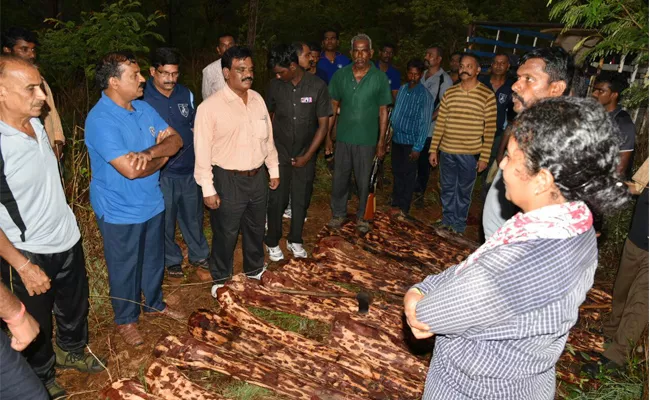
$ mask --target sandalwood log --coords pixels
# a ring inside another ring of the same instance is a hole
[[[336,293],[349,294],[353,293],[351,290],[313,276],[303,274],[299,275],[289,274],[283,271],[280,266],[280,269],[275,271],[270,271],[268,270],[262,275],[261,280],[262,285],[270,289],[292,289],[308,291],[316,291]]]
[[[364,398],[343,393],[333,389],[322,387],[313,382],[307,377],[290,374],[274,366],[264,364],[260,360],[230,351],[223,347],[216,347],[197,340],[190,336],[180,338],[173,336],[167,336],[158,342],[154,349],[154,355],[163,359],[167,362],[182,368],[207,369],[231,376],[236,379],[248,382],[269,389],[293,399],[310,400],[360,400]]]
[[[130,379],[121,379],[112,383],[101,391],[100,395],[102,400],[152,400],[155,398],[147,394],[143,386],[137,380],[128,378]]]
[[[174,400],[178,399],[189,400],[227,400],[226,398],[209,392],[197,385],[193,383],[186,377],[174,366],[158,359],[151,364],[146,373],[145,378],[150,392],[163,400]]]

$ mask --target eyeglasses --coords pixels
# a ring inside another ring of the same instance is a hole
[[[175,78],[179,76],[181,74],[178,71],[170,73],[171,72],[156,70],[157,73],[161,75],[165,78]]]

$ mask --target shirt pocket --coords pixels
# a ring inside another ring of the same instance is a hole
[[[265,115],[264,117],[259,119],[255,119],[251,122],[253,133],[253,137],[261,141],[266,141],[269,137],[269,123],[268,119]]]

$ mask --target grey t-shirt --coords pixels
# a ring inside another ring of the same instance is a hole
[[[482,220],[485,238],[487,239],[493,235],[501,226],[517,212],[517,207],[505,198],[505,188],[502,171],[503,170],[499,169],[487,194],[485,201]]]
[[[57,161],[44,128],[38,118],[32,118],[30,122],[36,134],[37,140],[18,130],[0,121],[0,146],[2,154],[4,175],[6,179],[6,187],[15,200],[15,207],[0,204],[0,228],[16,248],[38,254],[51,254],[64,252],[72,248],[80,240],[80,234],[74,214],[66,202],[58,171]]]

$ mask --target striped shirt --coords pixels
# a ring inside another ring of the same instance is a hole
[[[477,86],[469,91],[465,91],[460,84],[453,86],[446,91],[442,99],[436,125],[431,144],[431,153],[439,149],[452,154],[480,154],[480,161],[489,162],[490,155],[496,129],[497,108],[494,93],[486,86],[479,82]]]
[[[394,130],[393,141],[400,144],[413,145],[412,151],[421,152],[430,130],[434,102],[432,96],[422,84],[418,84],[410,90],[408,84],[403,84],[399,90],[397,95],[395,107],[391,115],[391,124]]]
[[[567,239],[537,239],[503,245],[488,251],[477,258],[472,264],[457,272],[457,265],[440,274],[429,276],[421,283],[414,286],[426,294],[416,307],[417,319],[426,324],[437,334],[434,353],[427,377],[423,399],[463,400],[468,399],[553,399],[555,390],[555,365],[564,348],[569,330],[577,322],[579,308],[592,284],[597,262],[597,249],[594,229]]]

